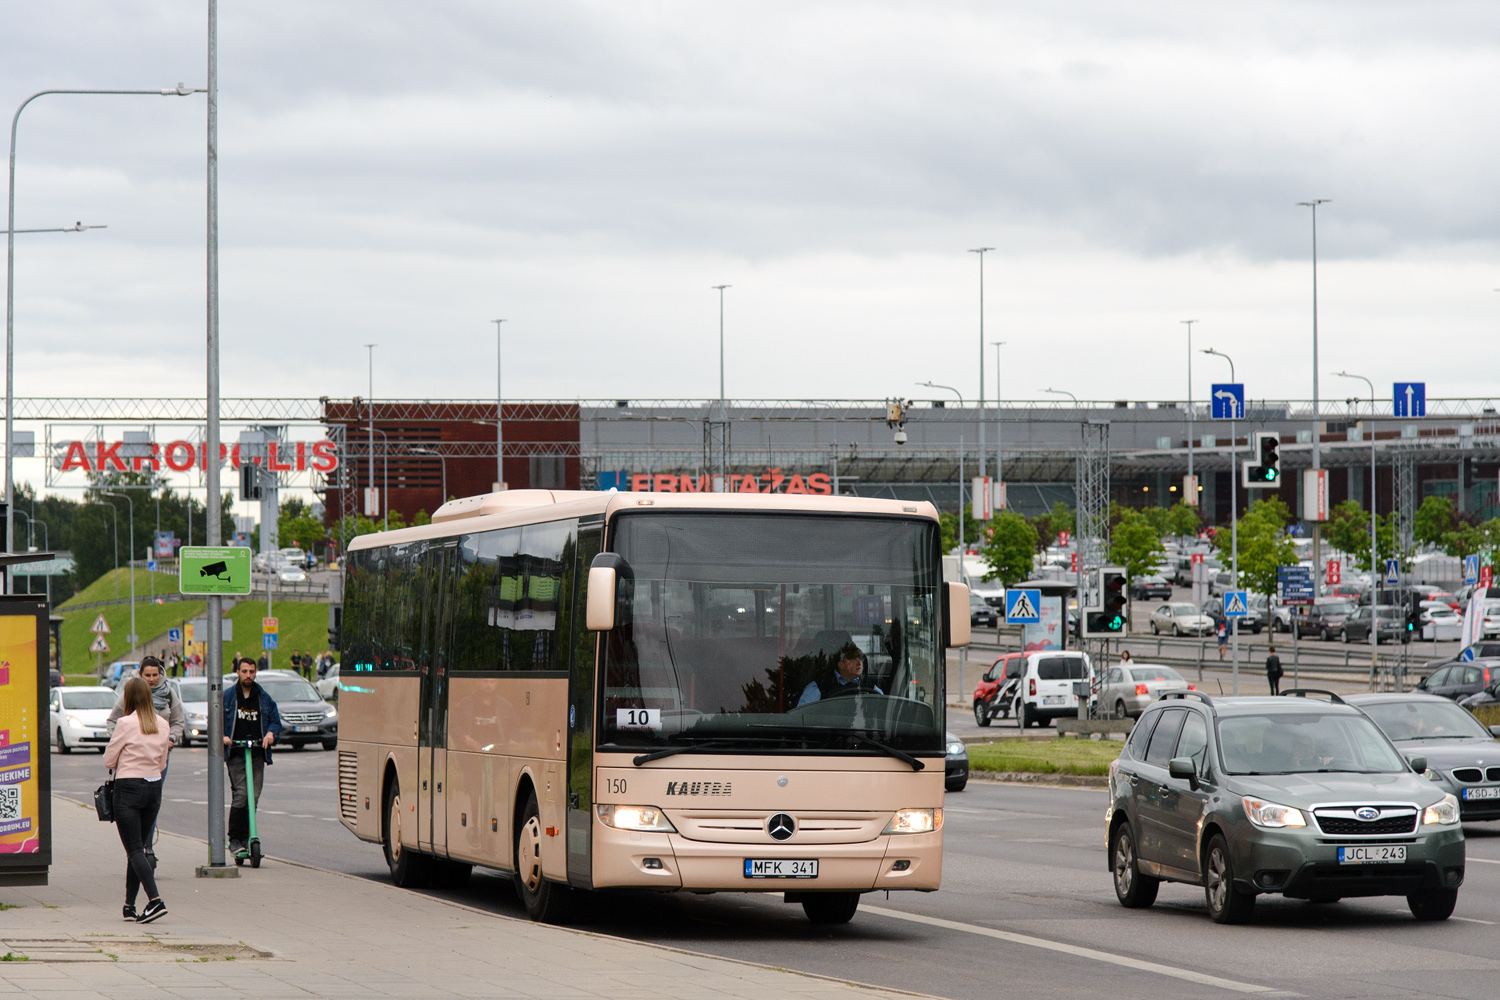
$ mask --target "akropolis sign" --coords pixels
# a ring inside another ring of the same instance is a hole
[[[176,440],[163,445],[156,442],[88,442],[76,440],[68,442],[61,460],[56,460],[60,473],[76,470],[87,472],[134,471],[159,471],[164,467],[170,471],[183,472],[196,468],[205,469],[207,462],[207,445],[186,440]],[[335,443],[327,440],[312,442],[301,441],[282,443],[274,440],[254,447],[267,449],[264,460],[258,457],[250,460],[277,472],[300,472],[310,470],[325,473],[333,471],[339,464]],[[220,443],[220,465],[227,460],[236,471],[241,467],[240,445]]]

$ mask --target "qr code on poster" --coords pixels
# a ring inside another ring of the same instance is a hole
[[[0,785],[0,822],[21,818],[22,805],[21,800],[21,787],[17,785]]]

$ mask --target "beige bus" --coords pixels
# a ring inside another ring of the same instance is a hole
[[[536,920],[563,921],[577,893],[615,889],[782,892],[819,923],[847,922],[865,891],[938,889],[941,879],[945,736],[943,720],[945,648],[969,642],[968,591],[942,581],[937,511],[929,504],[843,497],[520,490],[450,501],[426,525],[356,538],[347,555],[343,603],[338,795],[342,823],[361,840],[381,843],[395,883],[405,886],[461,882],[477,865],[513,874],[518,895]]]

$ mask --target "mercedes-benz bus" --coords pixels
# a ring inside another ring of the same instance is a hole
[[[930,504],[845,497],[517,490],[449,501],[425,525],[358,537],[350,544],[344,571],[338,786],[340,820],[359,839],[382,844],[393,880],[403,886],[462,882],[476,865],[513,874],[518,895],[535,920],[563,921],[578,893],[620,889],[784,893],[819,924],[848,921],[865,891],[938,889],[941,880],[945,737],[943,713],[946,648],[969,642],[967,588],[942,582],[938,514]]]

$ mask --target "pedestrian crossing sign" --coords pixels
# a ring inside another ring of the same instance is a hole
[[[1226,618],[1243,617],[1248,616],[1248,606],[1247,595],[1245,591],[1226,591],[1223,596],[1223,613]]]
[[[1005,593],[1007,623],[1018,624],[1040,624],[1040,589],[1009,589]]]

